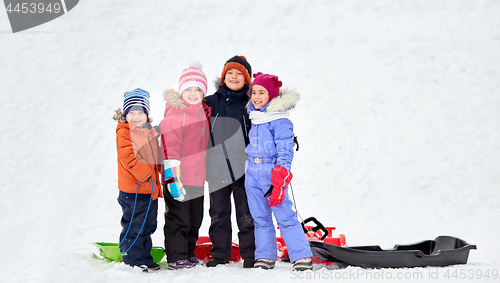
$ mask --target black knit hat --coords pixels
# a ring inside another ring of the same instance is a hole
[[[246,57],[237,55],[233,57],[226,61],[221,75],[221,82],[224,83],[224,79],[227,72],[231,69],[236,69],[242,72],[245,78],[245,87],[250,85],[251,81],[252,72],[250,64],[247,62]]]

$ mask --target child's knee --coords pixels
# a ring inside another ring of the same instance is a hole
[[[272,219],[272,217],[255,217],[254,220],[254,224],[256,229],[268,228],[272,227],[274,230],[274,225]]]

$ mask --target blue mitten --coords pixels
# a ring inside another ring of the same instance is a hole
[[[165,181],[168,189],[170,193],[175,200],[180,201],[184,200],[186,193],[180,180],[180,161],[173,159],[167,159],[169,160],[164,160],[162,165]]]

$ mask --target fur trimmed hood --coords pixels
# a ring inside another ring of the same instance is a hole
[[[215,88],[215,90],[220,90],[218,89],[224,85],[225,84],[221,82],[221,78],[220,77],[216,77],[213,82],[213,84]]]
[[[203,99],[200,105],[192,105],[190,104],[180,97],[179,93],[172,88],[168,88],[163,91],[163,97],[166,102],[164,114],[164,117],[167,117],[167,115],[173,115],[181,113],[189,113],[197,115],[198,111],[204,111],[209,117],[210,109],[205,103]],[[197,107],[201,106],[201,109]]]
[[[184,109],[186,107],[185,103],[182,99],[179,93],[172,88],[168,88],[163,91],[163,97],[166,102],[171,106],[174,108],[180,109]]]
[[[294,109],[297,103],[300,99],[300,95],[295,89],[285,88],[281,88],[279,95],[271,100],[268,104],[264,111],[265,112],[283,112]],[[247,108],[253,107],[251,100],[247,103]]]
[[[294,109],[296,105],[300,98],[299,94],[295,89],[285,88],[281,88],[278,96],[272,99],[269,103],[269,104],[265,110],[265,112],[281,112],[289,110]]]
[[[113,116],[113,120],[123,123],[127,123],[126,118],[123,114],[123,112],[121,108],[119,108],[115,110],[115,114]],[[150,123],[154,120],[150,117],[148,117],[148,122]]]

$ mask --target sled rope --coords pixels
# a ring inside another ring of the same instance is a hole
[[[154,186],[153,181],[151,177],[149,177],[148,180],[151,180],[152,187],[151,191],[151,195],[147,211],[142,225],[140,230],[138,234],[132,243],[126,251],[122,252],[120,250],[120,254],[124,254],[128,252],[133,246],[140,235],[143,229],[147,219],[149,212],[152,199],[153,192],[153,188]],[[121,242],[120,241],[119,248],[120,248],[123,242],[126,238],[131,227],[135,211],[137,199],[138,189],[141,182],[139,182],[136,188],[135,200],[134,201],[134,206],[131,219],[129,225],[129,226],[125,235]]]
[[[298,217],[300,218],[301,222],[301,223],[305,221],[303,219],[300,214],[301,213],[299,213],[297,208],[295,199],[292,187],[292,183],[290,181],[289,187],[290,185],[290,190],[292,194],[292,196],[294,207]]]

